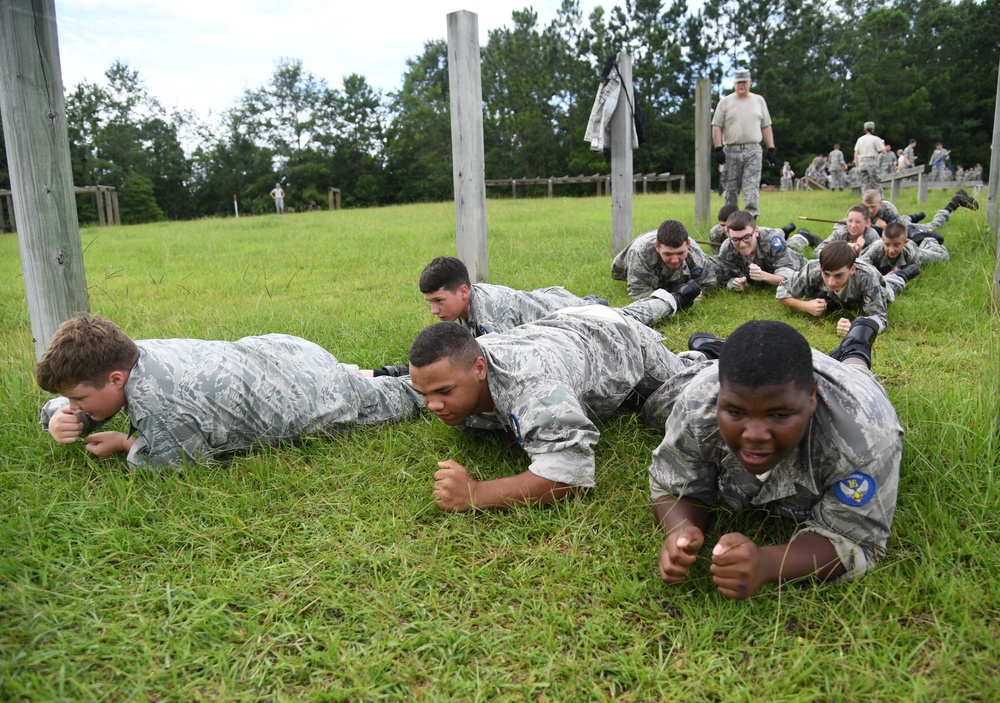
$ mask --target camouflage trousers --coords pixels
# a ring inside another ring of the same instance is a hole
[[[868,190],[873,189],[877,190],[880,194],[883,192],[878,171],[878,160],[874,157],[862,157],[860,161],[858,169],[859,185],[863,194]]]
[[[723,177],[725,186],[724,196],[726,204],[739,205],[738,201],[739,193],[743,193],[744,204],[743,209],[751,213],[756,217],[759,213],[759,194],[762,165],[762,149],[760,145],[728,146],[724,148],[726,159]]]
[[[830,167],[830,189],[843,190],[846,182],[845,173],[842,167]]]

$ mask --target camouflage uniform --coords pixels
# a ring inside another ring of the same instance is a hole
[[[711,229],[709,233],[710,248],[713,255],[718,256],[721,246],[727,240],[727,236],[721,224],[716,224]]]
[[[854,243],[849,231],[845,225],[836,225],[832,233],[824,240],[814,248],[812,255],[813,259],[818,259],[821,251],[828,242],[837,241],[845,241],[849,243]],[[875,231],[872,227],[867,227],[863,233],[864,245],[859,255],[865,251],[873,243],[881,240],[879,233]]]
[[[879,154],[878,167],[880,177],[891,177],[894,172],[897,159],[893,153],[890,151]]]
[[[593,304],[593,299],[589,300],[579,297],[559,286],[555,286],[532,291],[522,291],[499,285],[477,283],[472,285],[467,319],[460,318],[455,321],[468,329],[476,336],[496,332],[503,332],[528,322],[537,320],[559,309]]]
[[[883,388],[865,367],[845,365],[813,350],[813,366],[817,381],[817,407],[810,421],[808,432],[797,451],[778,464],[764,482],[745,470],[719,434],[716,404],[720,387],[717,361],[693,367],[670,380],[648,401],[642,416],[658,429],[665,428],[665,436],[653,455],[648,474],[653,501],[667,495],[690,498],[713,506],[717,490],[728,505],[737,510],[770,507],[802,525],[796,536],[813,533],[829,539],[845,567],[847,580],[859,576],[885,553],[897,498],[903,429]]]
[[[845,183],[845,160],[843,152],[838,149],[834,149],[829,153],[828,167],[830,175],[830,189],[843,190]]]
[[[945,180],[944,174],[945,170],[945,161],[949,160],[949,154],[948,150],[941,148],[933,151],[930,161],[931,169],[929,180],[934,181],[941,181]]]
[[[909,145],[903,149],[903,155],[906,160],[906,167],[908,168],[916,165],[917,156],[916,158],[915,153],[913,146]]]
[[[906,225],[910,225],[910,216],[900,215],[896,206],[887,200],[883,200],[878,213],[871,219],[873,223],[879,219],[883,220],[887,225],[897,221]]]
[[[831,292],[823,282],[819,261],[814,259],[807,262],[806,266],[778,286],[776,296],[778,300],[789,298],[825,298],[828,303],[827,311],[844,308],[862,308],[865,315],[878,322],[880,334],[887,328],[887,305],[895,299],[895,291],[872,264],[857,261],[855,273],[851,275],[843,289],[838,293]]]
[[[627,280],[627,294],[634,299],[646,297],[659,288],[673,293],[689,280],[696,280],[704,292],[718,286],[717,268],[716,262],[701,250],[695,242],[691,241],[688,255],[683,265],[675,270],[669,268],[663,261],[654,247],[657,235],[656,230],[637,236],[613,261],[611,275],[614,280]]]
[[[531,459],[530,470],[543,478],[575,486],[594,486],[595,465],[593,448],[601,435],[591,418],[606,418],[635,393],[643,400],[664,382],[691,363],[666,349],[659,334],[603,305],[558,311],[543,319],[500,334],[487,335],[478,339],[487,365],[487,378],[495,412],[469,416],[457,429],[473,435],[492,430],[512,431]]]
[[[719,256],[720,284],[732,290],[734,278],[746,277],[748,284],[757,283],[749,277],[749,264],[756,264],[766,272],[783,276],[787,279],[806,265],[806,260],[802,254],[787,247],[783,230],[771,228],[759,228],[759,233],[756,251],[752,259],[746,258],[729,240],[723,244]]]
[[[900,268],[913,264],[923,265],[929,263],[949,261],[950,255],[945,247],[932,238],[928,237],[921,242],[919,246],[914,241],[908,241],[901,253],[894,261],[887,256],[882,241],[872,244],[857,260],[870,264],[880,271],[887,279],[893,269]]]
[[[370,425],[403,418],[420,412],[423,403],[406,378],[367,378],[314,343],[289,335],[272,334],[229,342],[186,339],[141,340],[139,360],[131,370],[124,390],[129,420],[139,434],[128,454],[128,463],[156,468],[208,461],[220,454],[247,450],[259,444],[273,444],[303,435],[327,435],[357,425]],[[58,397],[43,406],[41,420],[44,428],[57,410],[69,401]]]

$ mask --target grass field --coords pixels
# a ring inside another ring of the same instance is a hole
[[[600,424],[596,489],[553,507],[474,514],[447,515],[435,509],[430,493],[436,461],[451,457],[484,479],[520,472],[528,461],[515,447],[466,439],[431,416],[246,456],[177,474],[128,473],[124,460],[96,461],[76,446],[57,446],[35,423],[44,394],[32,384],[33,350],[16,237],[0,236],[0,541],[0,701],[376,700],[993,701],[1000,699],[1000,451],[997,438],[998,320],[988,307],[996,239],[985,230],[983,211],[959,210],[944,231],[953,261],[926,269],[889,309],[890,329],[876,342],[874,363],[907,429],[897,512],[888,557],[860,582],[762,587],[748,602],[732,602],[715,592],[704,559],[684,586],[668,587],[655,574],[660,536],[649,508],[646,468],[659,436],[626,413]],[[415,285],[428,259],[455,251],[453,206],[428,205],[83,230],[91,309],[116,321],[134,338],[189,336],[220,340],[278,331],[303,336],[364,367],[403,362],[415,333],[433,321]],[[624,284],[610,280],[610,200],[586,198],[489,201],[490,281],[523,289],[557,284],[626,304]],[[821,350],[837,344],[833,318],[814,318],[782,308],[766,290],[738,295],[720,290],[661,327],[669,347],[679,351],[696,329],[725,335],[748,318],[788,320]],[[849,194],[764,193],[762,225],[780,226],[799,215],[839,218],[853,202]],[[794,528],[776,516],[719,512],[708,537],[739,530],[760,541],[788,539]],[[638,196],[634,216],[637,234],[671,217],[692,223],[693,195]],[[941,207],[950,194],[936,192],[919,209],[910,190],[897,203],[901,212]]]

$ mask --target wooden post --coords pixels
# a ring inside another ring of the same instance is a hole
[[[5,219],[3,202],[3,198],[0,198],[0,234],[5,233]]]
[[[6,144],[12,189],[17,195],[16,204],[20,250],[36,358],[40,358],[57,327],[72,315],[89,309],[84,266],[73,184],[59,53],[54,0],[1,0],[0,5],[0,112]]]
[[[991,228],[996,236],[998,244],[1000,244],[1000,202],[998,198],[1000,194],[1000,72],[998,76],[995,110],[987,199],[987,207],[986,218],[987,226]],[[1000,305],[1000,247],[998,247],[996,268],[994,274],[992,306],[994,313]],[[1000,424],[1000,412],[998,412],[998,424]]]
[[[553,179],[548,177],[547,182],[548,194],[548,198],[552,198],[553,196]]]
[[[104,200],[101,186],[97,186],[94,191],[99,226],[107,226],[107,220],[105,214]]]
[[[714,153],[711,134],[711,82],[709,78],[700,78],[696,80],[695,113],[695,228],[702,228],[710,223],[710,207],[712,187],[711,180],[711,155]]]
[[[329,187],[328,192],[328,209],[332,211],[341,209],[341,191],[339,188]]]
[[[13,205],[13,196],[11,194],[6,196],[7,213],[8,214],[12,232],[17,232],[16,215]]]
[[[111,198],[113,213],[113,220],[116,225],[121,225],[119,208],[117,191],[116,189],[111,192]]]
[[[917,205],[927,202],[928,192],[928,175],[922,172],[918,175],[917,198]]]
[[[485,187],[485,170],[481,63],[477,14],[463,10],[447,14],[448,60],[451,118],[454,194],[456,213],[457,257],[465,263],[473,282],[485,282],[489,281]]]
[[[632,150],[633,114],[629,101],[633,98],[631,57],[624,51],[617,54],[618,68],[622,81],[622,91],[611,120],[611,177],[612,213],[612,237],[613,249],[616,254],[625,248],[633,239],[633,154]]]
[[[680,175],[678,186],[679,190],[678,189],[679,194],[686,194],[686,175]]]
[[[901,181],[903,179],[897,178],[893,178],[891,184],[891,194],[890,199],[893,203],[897,202],[900,195]]]

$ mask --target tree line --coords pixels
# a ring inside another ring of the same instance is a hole
[[[817,154],[826,154],[839,142],[848,158],[865,121],[875,120],[878,134],[896,149],[917,138],[920,163],[925,163],[938,140],[952,151],[952,165],[988,167],[1000,51],[1000,0],[709,0],[693,11],[685,0],[629,0],[608,10],[599,6],[585,19],[576,0],[564,0],[554,20],[543,27],[530,7],[512,13],[510,25],[491,31],[481,50],[486,178],[504,178],[609,173],[609,153],[592,151],[583,137],[606,57],[624,49],[632,56],[635,96],[644,116],[646,140],[634,154],[634,171],[694,175],[694,84],[699,77],[711,78],[717,101],[735,66],[751,68],[755,91],[766,97],[773,122],[779,161],[788,160],[800,175]],[[326,206],[328,187],[340,187],[344,206],[356,207],[451,199],[452,185],[447,44],[427,40],[420,55],[407,60],[400,89],[386,93],[370,85],[362,74],[350,74],[336,88],[295,59],[281,59],[268,81],[246,92],[211,125],[185,110],[167,110],[147,91],[137,70],[116,61],[100,83],[84,81],[65,92],[74,183],[116,187],[124,223],[231,214],[234,193],[243,212],[271,212],[270,189],[281,181],[288,205],[299,210]],[[80,222],[95,220],[92,203],[79,198]],[[0,167],[0,187],[10,188],[5,149]],[[777,185],[781,167],[764,168],[763,180]]]

